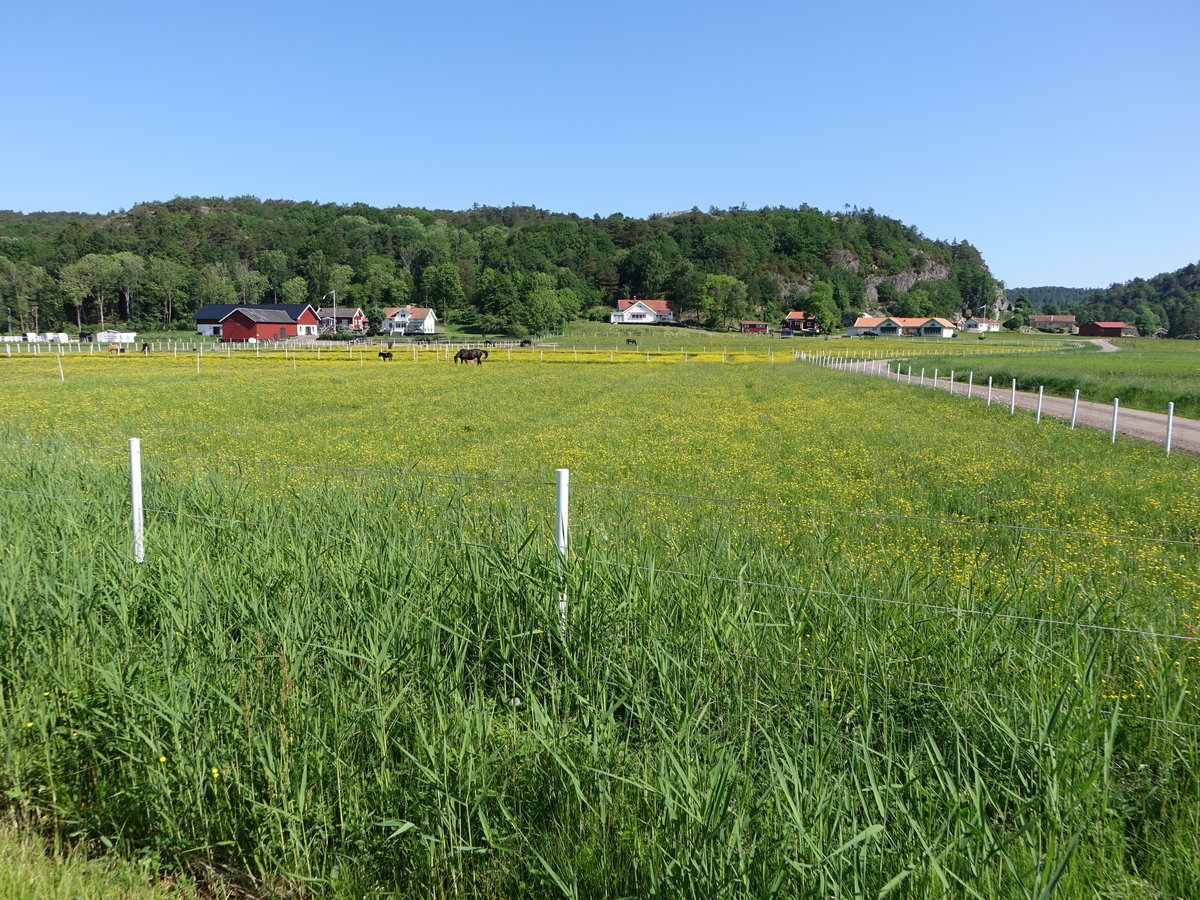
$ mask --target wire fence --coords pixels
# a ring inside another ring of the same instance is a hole
[[[1041,534],[1188,547],[1200,547],[1200,539],[1190,539],[1058,528],[1026,523],[987,522],[963,517],[942,517],[763,500],[655,490],[608,485],[575,483],[572,490],[638,497],[651,497],[696,503],[787,511],[873,520],[886,520],[960,528],[988,529],[1007,532]],[[556,483],[550,478],[524,478],[490,475],[424,472],[402,468],[384,469],[370,467],[286,461],[287,469],[375,476],[381,479],[391,478],[540,487],[553,487]],[[280,460],[250,457],[202,455],[143,450],[144,457],[235,466],[280,467]],[[0,442],[125,454],[128,447],[84,444],[61,441],[0,436]]]
[[[653,564],[640,564],[607,559],[595,552],[583,556],[574,551],[568,558],[574,571],[592,566],[727,587],[749,588],[783,594],[793,598],[823,597],[852,602],[917,610],[949,616],[985,619],[999,623],[1072,630],[1081,633],[1177,642],[1193,645],[1200,642],[1200,634],[1113,625],[922,601],[906,597],[890,597],[797,584],[718,575]],[[717,504],[732,504],[793,510],[813,514],[833,514],[871,519],[882,518],[943,525],[980,527],[1191,547],[1200,546],[1197,541],[993,523],[777,503],[748,499],[714,497],[599,485],[577,485],[576,490],[634,496],[651,496]],[[202,522],[215,525],[350,540],[388,542],[393,536],[360,531],[301,527],[294,523],[259,521],[238,517],[191,512],[159,506],[147,506],[143,512],[176,520]],[[399,472],[362,467],[304,464],[305,469],[394,476],[399,474],[412,479],[548,487],[556,482],[540,479],[522,479],[442,473]],[[129,500],[86,498],[0,487],[0,494],[44,501],[101,507],[126,514],[131,505]],[[108,453],[124,452],[125,448],[6,436],[0,439],[9,443]],[[210,457],[187,454],[145,454],[171,460],[218,462],[239,465],[277,465],[275,461],[229,457]],[[1189,723],[1146,716],[1110,709],[1102,713],[1192,729],[1200,727]],[[463,540],[451,541],[429,540],[436,546],[450,548],[474,547],[483,550],[496,550],[495,545]],[[900,679],[897,683],[929,689],[962,690],[951,686]],[[765,622],[762,627],[785,627],[791,623]],[[829,669],[840,674],[854,674],[847,670]],[[1005,695],[987,694],[1013,700]]]

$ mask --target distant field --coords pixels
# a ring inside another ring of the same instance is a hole
[[[1119,397],[1122,405],[1156,411],[1165,411],[1168,402],[1174,402],[1177,414],[1200,418],[1200,342],[1141,339],[1121,339],[1114,342],[1122,349],[1118,352],[1101,353],[1093,349],[1079,352],[1012,356],[986,356],[971,364],[978,380],[989,376],[1006,385],[1015,376],[1021,389],[1035,390],[1043,384],[1047,392],[1070,397],[1077,387],[1083,399],[1107,402]],[[921,365],[921,358],[913,358],[913,365]]]
[[[952,396],[792,362],[778,342],[774,364],[747,349],[721,365],[717,347],[629,352],[617,349],[498,352],[485,366],[454,366],[432,350],[386,363],[346,348],[291,354],[182,355],[62,357],[0,358],[0,535],[0,706],[5,710],[0,785],[14,809],[121,852],[251,883],[258,891],[326,896],[880,896],[1193,896],[1200,874],[1192,843],[1200,821],[1200,705],[1191,688],[1200,674],[1200,464],[1192,457],[959,401]],[[130,563],[126,438],[143,440],[147,518],[146,564]],[[555,467],[572,470],[571,557],[560,570],[552,539]],[[563,590],[569,599],[565,634],[557,610]]]

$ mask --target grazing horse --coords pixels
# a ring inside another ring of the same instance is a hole
[[[387,361],[393,359],[393,353],[390,351],[382,351],[382,350],[378,352],[378,357],[382,360]]]
[[[632,345],[635,349],[637,346],[637,340],[633,338],[628,338],[625,342],[626,345]]]
[[[107,348],[108,352],[111,354],[116,354],[122,351],[118,344],[114,343],[110,343]]]
[[[488,356],[488,351],[480,349],[469,349],[465,348],[459,350],[453,358],[455,364],[461,362],[468,364],[473,361],[481,366],[483,360]]]
[[[519,347],[532,347],[532,341],[529,339],[524,339],[520,341]]]
[[[489,339],[485,339],[483,342],[483,346],[488,347],[494,347],[495,343]]]

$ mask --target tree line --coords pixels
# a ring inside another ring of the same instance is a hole
[[[773,321],[789,309],[805,309],[830,330],[850,322],[868,306],[868,286],[874,289],[873,309],[896,315],[954,315],[990,310],[997,285],[972,244],[929,240],[914,228],[865,208],[825,213],[812,208],[715,209],[636,218],[619,215],[584,217],[517,205],[452,211],[234,198],[174,198],[107,215],[0,212],[0,294],[15,330],[77,329],[116,322],[146,329],[190,328],[195,310],[208,303],[303,303],[362,307],[375,322],[385,306],[431,306],[442,321],[493,333],[530,334],[556,330],[575,317],[606,318],[620,296],[673,300],[679,317],[717,328],[751,316]],[[905,277],[931,267],[943,277]]]

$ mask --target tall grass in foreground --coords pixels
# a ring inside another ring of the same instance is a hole
[[[457,480],[396,482],[384,503],[348,480],[325,477],[305,491],[258,472],[253,500],[241,497],[252,475],[235,463],[182,474],[148,465],[149,550],[144,567],[130,564],[122,459],[37,448],[11,451],[3,462],[34,493],[97,501],[82,504],[0,494],[0,706],[5,712],[0,782],[22,822],[197,874],[217,872],[267,893],[613,897],[830,896],[1192,896],[1200,889],[1198,751],[1200,719],[1190,688],[1194,642],[1053,625],[1051,618],[1105,626],[1173,627],[1174,613],[1132,602],[1145,594],[1055,569],[1056,547],[1018,532],[969,531],[926,540],[987,561],[965,581],[915,564],[882,565],[895,541],[917,541],[931,526],[789,513],[787,554],[769,530],[758,538],[723,515],[698,516],[668,541],[647,525],[685,509],[593,496],[565,575],[571,605],[565,634],[558,625],[559,570],[549,537],[549,493],[540,485],[507,486],[487,496]],[[982,519],[985,505],[947,511]]]

